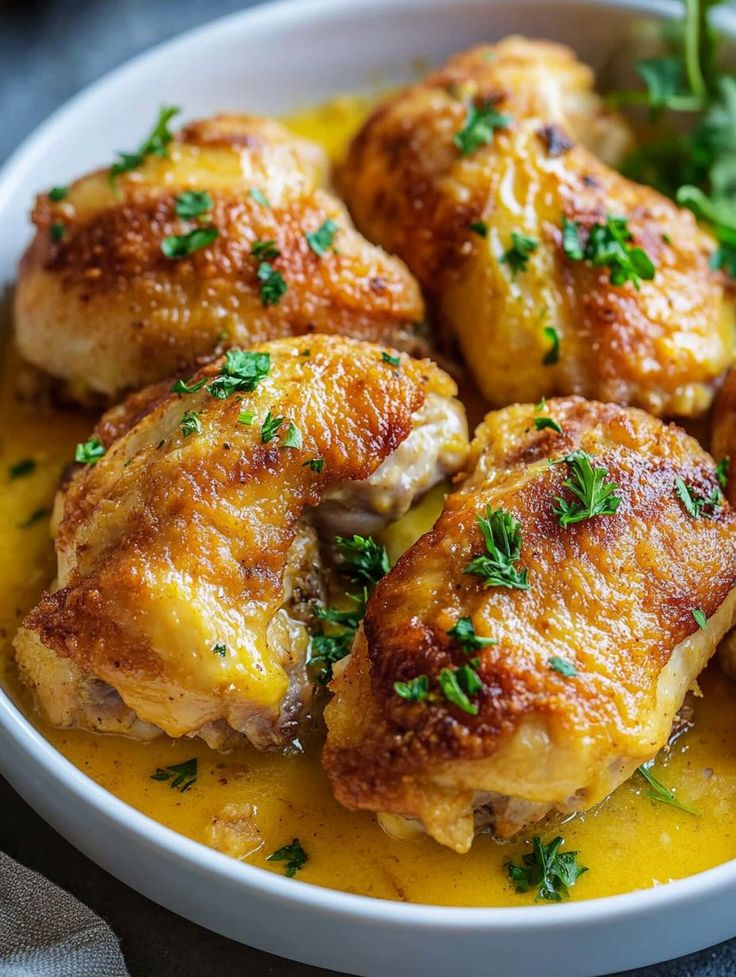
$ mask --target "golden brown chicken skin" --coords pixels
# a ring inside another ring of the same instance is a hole
[[[220,116],[190,124],[166,146],[166,156],[146,155],[140,165],[111,179],[109,170],[98,171],[76,181],[60,200],[40,195],[33,216],[37,234],[20,265],[14,312],[20,353],[33,364],[65,381],[72,394],[96,393],[112,398],[189,366],[219,345],[252,344],[274,338],[318,331],[350,335],[420,352],[425,348],[415,329],[424,316],[419,288],[402,263],[366,241],[354,228],[342,203],[324,188],[328,164],[322,150],[269,119],[247,116]],[[164,240],[216,228],[216,239],[181,257],[168,257],[161,251]],[[207,193],[211,206],[191,218],[178,215],[190,202],[182,193]],[[333,238],[312,238],[327,222]],[[276,276],[268,285],[264,263]]]
[[[677,709],[736,614],[736,515],[719,495],[713,459],[687,434],[638,410],[568,398],[550,401],[542,415],[531,406],[516,406],[488,415],[472,444],[469,470],[433,528],[402,556],[374,592],[350,658],[333,682],[334,699],[325,711],[329,732],[323,761],[338,799],[345,805],[417,819],[434,839],[461,852],[470,848],[476,826],[491,822],[496,835],[508,836],[549,814],[581,811],[598,802],[665,745]],[[572,463],[563,460],[578,450],[586,453],[593,468],[608,469],[601,482],[614,484],[611,511],[562,526],[559,513],[574,507]],[[506,586],[478,572],[477,558],[487,553],[478,519],[501,510],[518,523],[521,549],[507,563]],[[682,479],[700,515],[689,514],[674,485]],[[563,430],[536,429],[540,415],[552,418]],[[705,615],[700,628],[692,611]],[[464,705],[452,686],[465,693]]]
[[[190,393],[173,393],[169,382],[146,389],[104,416],[94,434],[106,452],[75,471],[56,501],[58,584],[29,614],[15,642],[20,671],[47,717],[54,723],[149,738],[162,730],[172,736],[198,735],[222,749],[246,738],[258,747],[282,746],[293,737],[313,695],[306,667],[313,607],[324,600],[324,570],[316,527],[321,502],[339,492],[347,505],[354,487],[353,518],[359,532],[361,511],[370,526],[389,517],[392,457],[416,437],[433,465],[418,468],[413,485],[417,494],[462,465],[467,454],[464,414],[451,379],[432,363],[343,337],[314,335],[307,345],[295,338],[272,341],[247,352],[231,351],[186,381]],[[444,408],[445,424],[430,443],[423,429],[428,404],[432,419]],[[412,502],[408,485],[393,480],[401,510]],[[319,525],[331,543],[332,528],[322,520]]]
[[[617,118],[603,114],[596,96],[589,92],[590,74],[563,49],[514,40],[459,56],[444,69],[380,105],[354,141],[341,175],[341,189],[360,230],[404,259],[423,285],[439,323],[456,336],[465,360],[486,399],[495,406],[569,393],[643,407],[654,414],[693,416],[704,413],[733,354],[734,303],[721,275],[709,266],[716,242],[691,216],[651,189],[628,181],[601,161],[601,131],[620,131]],[[615,265],[601,261],[612,244],[610,219],[623,219],[624,250],[642,249],[653,267],[653,279],[618,277]],[[576,258],[562,234],[567,221],[583,250]],[[586,254],[592,234],[607,237],[606,244]]]

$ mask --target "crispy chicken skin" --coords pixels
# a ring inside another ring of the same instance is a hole
[[[713,459],[682,431],[640,411],[571,398],[550,401],[545,412],[562,426],[564,434],[535,429],[533,406],[514,406],[487,416],[473,442],[468,473],[432,529],[407,551],[375,590],[349,660],[333,681],[334,698],[326,710],[328,736],[323,761],[338,799],[347,806],[415,818],[438,841],[462,853],[472,845],[475,821],[492,822],[497,836],[508,836],[552,812],[569,813],[595,805],[665,744],[677,710],[736,613],[736,516],[724,499],[709,518],[690,517],[672,487],[677,476],[704,496],[717,487]],[[504,510],[520,521],[522,538],[519,568],[527,568],[529,590],[492,586],[464,569],[484,548],[477,519],[487,508]],[[548,464],[581,448],[607,469],[621,499],[618,511],[562,527],[553,511],[558,496],[567,496],[568,464]],[[461,667],[470,658],[447,632],[463,617],[470,617],[476,634],[497,641],[474,652],[482,687],[474,699],[479,711],[473,716],[447,701],[438,688],[440,669]],[[429,700],[408,702],[394,691],[394,683],[429,676]],[[555,658],[574,666],[577,675],[563,675],[549,664]],[[691,612],[699,607],[707,616],[706,630],[700,630]]]
[[[713,410],[711,450],[715,459],[720,460],[725,459],[727,466],[727,479],[725,491],[730,504],[736,507],[736,371],[731,369],[715,401]],[[736,630],[732,630],[724,639],[719,648],[719,657],[722,667],[731,678],[736,679]]]
[[[340,177],[342,191],[360,230],[405,260],[423,286],[439,324],[457,337],[462,353],[484,396],[494,407],[559,394],[573,394],[645,408],[656,415],[698,416],[708,409],[717,381],[733,357],[734,304],[721,275],[708,265],[716,243],[691,216],[651,189],[628,181],[599,159],[617,160],[604,138],[622,146],[621,121],[605,112],[590,90],[591,73],[557,45],[511,39],[491,48],[480,48],[451,60],[445,68],[380,105],[354,141]],[[594,224],[605,224],[607,216],[627,218],[633,245],[644,249],[655,266],[654,280],[612,285],[609,267],[569,258],[563,247],[563,218],[578,223],[583,244]],[[480,105],[490,98],[508,121],[484,144],[463,155],[453,139],[466,123],[469,104]],[[514,268],[505,255],[512,247],[514,233],[534,240],[524,268]],[[560,341],[556,363],[550,329]]]
[[[33,214],[37,234],[21,263],[16,294],[15,316],[18,346],[27,360],[65,382],[78,398],[91,391],[109,398],[182,370],[223,342],[243,345],[315,331],[344,334],[424,353],[415,328],[424,316],[418,285],[401,262],[365,240],[354,228],[343,204],[324,188],[328,164],[322,150],[269,119],[245,116],[220,116],[189,124],[170,144],[167,159],[149,155],[142,165],[109,181],[109,170],[94,172],[75,182],[60,202],[41,194]],[[207,191],[212,199],[211,222],[220,235],[212,244],[178,260],[165,257],[160,248],[165,236],[180,235],[203,222],[176,216],[176,195],[192,189]],[[288,289],[278,302],[264,306],[257,272],[262,259],[250,253],[255,241],[270,241],[281,255],[268,261],[282,274]],[[305,233],[317,231],[329,219],[338,226],[333,248],[320,256],[310,248]],[[52,226],[64,226],[61,238],[53,240]]]
[[[169,381],[146,389],[104,415],[96,431],[107,452],[94,465],[78,466],[56,502],[58,583],[29,614],[14,643],[21,672],[51,722],[143,737],[200,735],[212,746],[225,749],[245,737],[258,747],[281,746],[293,737],[313,694],[306,670],[310,619],[315,603],[323,599],[323,570],[313,518],[324,495],[351,482],[369,525],[375,525],[376,513],[366,481],[379,478],[395,452],[417,436],[434,461],[434,475],[417,480],[417,492],[464,465],[468,447],[463,414],[452,379],[432,363],[402,355],[398,366],[383,360],[384,348],[343,337],[314,335],[308,345],[294,337],[265,343],[255,351],[270,354],[270,371],[254,390],[218,399],[204,387],[188,395],[172,394]],[[429,399],[445,405],[447,432],[426,443],[423,410]],[[262,425],[268,413],[284,420],[276,437],[264,443]],[[185,411],[197,413],[202,431],[185,434],[180,426]],[[192,380],[217,377],[224,366],[222,357],[204,368]],[[287,446],[290,421],[298,427],[301,445]],[[398,487],[405,507],[413,501],[402,482]],[[313,459],[324,460],[320,471],[308,465]]]

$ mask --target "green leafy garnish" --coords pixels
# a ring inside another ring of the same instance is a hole
[[[248,351],[235,348],[227,352],[219,374],[207,387],[207,391],[213,396],[219,399],[225,399],[237,392],[252,392],[268,374],[270,370],[270,353]]]
[[[469,222],[468,228],[474,233],[483,238],[487,238],[489,229],[487,222],[481,220]]]
[[[494,510],[487,506],[485,514],[477,516],[477,523],[484,539],[486,552],[473,558],[466,566],[464,572],[485,578],[485,587],[501,586],[511,589],[528,589],[527,568],[519,570],[514,566],[520,558],[522,540],[520,523],[510,514],[499,508]]]
[[[296,872],[303,868],[308,860],[308,855],[300,843],[298,838],[294,838],[291,843],[283,846],[267,857],[268,861],[285,861],[284,873],[287,877],[291,878],[295,876]]]
[[[555,420],[547,416],[540,417],[535,417],[533,422],[537,431],[548,429],[552,430],[557,433],[562,433],[562,428]]]
[[[536,239],[524,235],[516,231],[512,231],[511,238],[511,246],[506,250],[501,258],[501,263],[508,264],[513,279],[517,273],[526,271],[530,255],[537,250],[539,243]]]
[[[236,419],[236,423],[246,426],[252,425],[254,419],[255,413],[251,410],[247,410],[239,413]]]
[[[189,790],[197,780],[197,770],[198,762],[196,758],[192,758],[179,764],[172,765],[161,768],[157,768],[151,779],[158,781],[169,782],[170,788],[179,790],[183,793]]]
[[[213,653],[221,657],[225,657],[227,653],[227,647],[225,643],[217,641],[212,649]]]
[[[564,842],[563,838],[557,837],[545,845],[539,836],[533,838],[533,851],[523,855],[521,866],[509,861],[507,865],[508,877],[514,885],[517,893],[526,893],[535,888],[537,889],[535,900],[558,902],[569,895],[569,890],[588,868],[577,865],[578,851],[561,852],[560,849]]]
[[[551,326],[544,326],[543,331],[544,336],[551,343],[550,348],[543,357],[542,361],[543,365],[554,365],[559,361],[560,351],[560,338],[557,329]]]
[[[268,443],[274,439],[279,429],[285,421],[284,417],[274,417],[270,408],[261,426],[261,443]]]
[[[208,191],[204,191],[190,190],[181,192],[175,196],[175,212],[180,218],[187,219],[193,219],[212,210],[213,202],[211,197]]]
[[[68,193],[68,187],[64,186],[57,186],[52,188],[48,192],[48,197],[53,202],[58,202],[64,199]]]
[[[272,207],[271,203],[260,189],[255,187],[250,189],[249,193],[251,197],[256,203],[269,209],[273,208]]]
[[[429,694],[429,678],[425,675],[421,675],[404,682],[398,681],[394,683],[393,688],[397,695],[410,702],[427,701]]]
[[[695,488],[687,484],[679,475],[674,481],[674,489],[686,512],[694,519],[705,518],[712,518],[715,513],[715,509],[723,503],[723,497],[719,488],[714,488],[708,497],[700,495]]]
[[[560,496],[556,498],[557,505],[553,510],[561,525],[565,527],[594,517],[615,514],[622,500],[614,493],[619,489],[615,483],[604,481],[609,469],[602,466],[594,467],[592,457],[581,449],[568,455],[564,459],[570,470],[570,477],[562,483],[575,497],[575,501],[570,502]]]
[[[169,235],[163,238],[160,248],[163,255],[170,260],[182,259],[212,244],[219,237],[219,230],[211,226],[206,227],[199,227],[180,235]]]
[[[11,481],[28,475],[34,472],[37,466],[36,461],[32,458],[24,458],[8,467],[8,476]]]
[[[179,423],[179,427],[183,436],[188,437],[195,433],[198,434],[202,432],[202,424],[199,412],[189,410],[185,411]]]
[[[470,701],[470,696],[475,695],[484,688],[482,681],[471,664],[467,664],[454,669],[444,668],[440,672],[438,680],[442,692],[447,700],[465,712],[471,715],[477,715],[479,709],[478,705]]]
[[[705,631],[707,626],[707,617],[704,611],[700,608],[696,608],[692,610],[692,616],[696,623],[699,629]]]
[[[321,225],[319,229],[313,232],[306,232],[305,237],[310,248],[314,253],[320,257],[324,257],[333,246],[334,238],[339,229],[338,225],[333,220],[328,219]]]
[[[57,242],[62,239],[66,232],[66,225],[60,222],[55,222],[51,224],[50,231],[50,237],[53,242]]]
[[[354,583],[372,587],[390,570],[390,563],[386,549],[369,536],[354,535],[350,537],[336,537],[335,543],[342,562],[337,565],[336,569]]]
[[[279,257],[281,253],[276,244],[275,239],[265,239],[267,240],[258,239],[251,245],[251,255],[259,260],[266,261],[275,259]]]
[[[479,105],[472,102],[468,107],[463,128],[454,134],[453,141],[462,156],[471,154],[482,146],[491,143],[496,129],[509,127],[513,120],[511,116],[497,112],[494,102],[490,99]]]
[[[632,235],[628,228],[628,218],[608,215],[604,224],[596,223],[590,227],[585,245],[581,242],[579,225],[575,222],[563,217],[563,251],[571,261],[587,261],[595,267],[608,267],[610,284],[621,286],[630,281],[636,289],[640,289],[642,280],[652,280],[655,275],[655,267],[648,255],[641,247],[631,245]]]
[[[307,467],[311,470],[315,472],[319,473],[323,470],[325,462],[323,458],[314,458],[316,459],[311,459],[303,463],[302,467]]]
[[[382,354],[382,361],[385,363],[394,367],[399,367],[401,362],[400,356],[390,354],[384,351]]]
[[[651,772],[648,765],[644,764],[638,768],[638,771],[648,784],[650,788],[646,793],[647,797],[653,800],[676,808],[693,816],[697,816],[700,812],[678,800],[673,791],[665,787]]]
[[[565,677],[574,677],[578,675],[577,670],[574,665],[565,659],[555,656],[548,659],[548,664],[550,669]]]
[[[286,433],[284,437],[281,441],[281,447],[286,448],[301,449],[303,445],[303,441],[301,432],[299,429],[291,420],[288,424]]]
[[[193,394],[202,388],[208,380],[204,378],[192,384],[188,384],[184,379],[179,379],[171,386],[170,391],[182,395]]]
[[[368,594],[366,589],[360,595],[345,595],[357,605],[352,610],[339,610],[332,608],[315,608],[315,616],[339,628],[330,632],[313,635],[311,640],[308,665],[312,679],[322,686],[328,684],[332,677],[332,666],[349,654],[358,628],[365,611],[365,604]]]
[[[462,650],[467,653],[471,653],[489,645],[497,644],[495,638],[480,636],[476,634],[471,617],[460,617],[453,627],[448,630],[446,634],[456,640]]]
[[[263,306],[267,307],[278,304],[283,296],[287,291],[288,287],[281,272],[273,267],[269,262],[263,261],[259,266],[257,272],[257,277],[261,283],[260,294],[261,301]]]
[[[75,450],[75,459],[76,463],[93,465],[106,454],[106,449],[98,437],[93,437],[84,442],[78,443]]]
[[[141,166],[146,157],[151,155],[164,158],[168,155],[168,147],[173,138],[173,134],[169,131],[168,124],[173,117],[179,113],[180,109],[173,107],[163,107],[160,111],[157,121],[151,133],[135,152],[118,152],[119,159],[111,166],[109,174],[110,182],[114,183],[117,176]]]
[[[45,506],[37,508],[24,520],[18,524],[18,528],[28,528],[48,517],[51,515],[51,510]]]
[[[723,491],[727,488],[730,465],[730,458],[726,456],[718,461],[715,472],[718,481]]]

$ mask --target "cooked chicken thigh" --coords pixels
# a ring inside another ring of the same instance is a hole
[[[334,698],[325,712],[329,731],[323,761],[338,799],[346,806],[414,818],[438,841],[460,852],[469,850],[476,826],[490,822],[497,836],[509,836],[549,814],[581,811],[600,801],[667,742],[675,714],[736,613],[736,515],[720,494],[713,460],[689,435],[638,410],[569,398],[550,401],[542,415],[531,406],[514,406],[487,416],[472,445],[469,471],[432,530],[416,542],[375,589],[351,655],[333,681]]]
[[[604,114],[598,97],[590,93],[591,73],[558,46],[513,40],[453,58],[444,69],[393,97],[377,108],[353,143],[341,176],[341,188],[360,230],[405,260],[425,288],[438,322],[456,336],[468,366],[486,399],[495,406],[558,394],[574,394],[643,407],[658,415],[699,415],[709,407],[717,382],[733,357],[734,304],[721,275],[709,266],[716,243],[693,217],[651,189],[630,182],[601,162],[596,152],[615,163],[617,155],[605,139],[620,147],[625,141],[618,117]]]
[[[306,665],[314,603],[323,599],[323,571],[315,524],[321,500],[338,489],[347,502],[352,490],[355,526],[385,524],[392,484],[402,510],[412,504],[412,489],[390,471],[394,455],[417,437],[429,461],[414,484],[417,493],[463,465],[468,449],[463,410],[451,379],[430,361],[418,361],[374,345],[339,337],[314,335],[307,344],[294,338],[272,341],[247,352],[234,350],[170,390],[170,382],[148,388],[107,413],[82,452],[91,463],[78,466],[56,502],[58,583],[29,614],[14,643],[21,672],[51,722],[142,737],[199,735],[214,747],[227,748],[245,737],[258,747],[281,746],[293,737],[312,696]],[[427,441],[424,410],[431,400],[434,412],[443,411],[446,425]],[[376,497],[369,488],[374,479],[383,487]]]
[[[415,328],[424,316],[419,288],[403,264],[357,234],[342,203],[324,188],[328,162],[320,147],[297,137],[272,120],[246,116],[221,116],[190,124],[160,150],[141,154],[139,164],[112,177],[110,169],[89,174],[69,186],[39,197],[33,217],[38,233],[21,263],[16,294],[15,320],[19,350],[30,362],[66,382],[72,393],[82,397],[88,390],[111,398],[184,369],[222,343],[247,345],[273,338],[317,331],[346,334],[420,352],[425,348]]]

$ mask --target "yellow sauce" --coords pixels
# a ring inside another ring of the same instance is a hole
[[[53,576],[54,561],[47,517],[21,529],[28,516],[51,503],[62,467],[72,456],[74,444],[88,435],[93,420],[80,412],[41,408],[36,401],[18,399],[24,371],[15,353],[7,345],[0,375],[0,415],[3,419],[0,458],[0,674],[4,688],[59,751],[111,792],[158,821],[200,842],[215,843],[212,826],[228,804],[230,812],[251,804],[258,838],[243,849],[260,846],[247,861],[279,873],[284,863],[267,863],[266,855],[298,836],[310,859],[298,878],[328,887],[385,898],[449,905],[502,906],[529,904],[533,896],[516,894],[507,880],[504,862],[525,850],[528,840],[502,846],[481,835],[467,856],[456,855],[424,837],[401,842],[386,835],[370,814],[348,812],[335,803],[319,764],[319,731],[309,738],[303,754],[263,755],[247,749],[221,756],[197,741],[176,742],[163,737],[147,745],[120,737],[50,729],[34,711],[28,693],[21,688],[13,667],[11,641],[20,620]],[[702,697],[695,702],[694,728],[683,735],[657,765],[656,775],[700,813],[692,816],[649,799],[645,782],[637,775],[598,808],[557,828],[588,870],[571,892],[574,899],[592,898],[651,886],[714,866],[736,856],[736,712],[733,707],[734,688],[714,665],[701,679]],[[367,110],[365,101],[345,98],[291,120],[296,131],[322,142],[335,159]],[[442,493],[436,490],[406,518],[387,532],[385,540],[393,559],[432,523],[441,505]],[[150,777],[159,768],[194,758],[198,760],[197,782],[184,794]],[[39,464],[32,474],[10,480],[8,467],[29,456]]]

